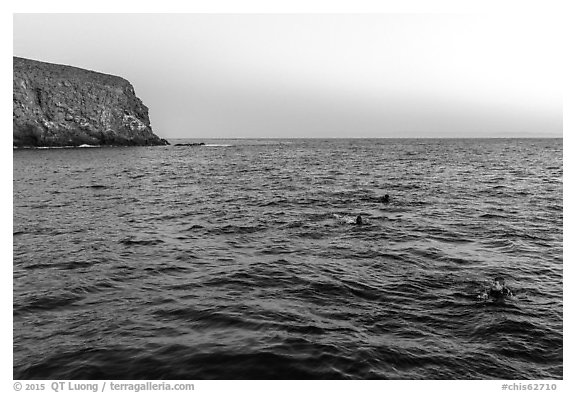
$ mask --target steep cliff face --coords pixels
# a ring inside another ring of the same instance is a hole
[[[13,62],[13,145],[18,147],[29,146],[78,146],[83,144],[98,145],[163,145],[168,143],[154,134],[151,128],[147,108],[135,94],[132,85],[126,80],[116,76],[108,75],[69,66],[52,64],[14,57]]]

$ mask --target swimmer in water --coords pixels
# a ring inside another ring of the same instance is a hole
[[[484,294],[478,296],[486,300],[490,298],[497,300],[502,300],[508,297],[512,297],[513,295],[512,291],[507,287],[505,285],[505,280],[501,277],[496,277],[493,282],[490,288],[487,289]]]
[[[369,223],[359,215],[355,217],[351,216],[345,216],[338,214],[333,214],[333,215],[340,223],[344,224],[361,225],[365,225]]]
[[[381,196],[380,202],[383,203],[389,203],[389,195],[387,194],[385,195],[382,197]]]

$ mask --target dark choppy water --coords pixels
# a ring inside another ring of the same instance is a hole
[[[127,379],[296,379],[315,378],[464,379],[559,379],[563,376],[562,303],[562,171],[562,140],[367,140],[217,141],[231,146],[22,150],[14,151],[14,311],[14,378]],[[475,298],[495,275],[502,275],[517,296],[502,303],[485,303]],[[369,225],[353,226],[345,221],[361,213]],[[377,198],[387,192],[392,197],[389,205],[379,203]]]

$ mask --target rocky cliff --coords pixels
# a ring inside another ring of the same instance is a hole
[[[163,145],[169,143],[154,134],[151,128],[147,108],[135,94],[132,86],[126,79],[69,66],[52,64],[15,57],[13,61],[13,145],[18,147],[31,146],[78,146],[83,144],[96,145]]]

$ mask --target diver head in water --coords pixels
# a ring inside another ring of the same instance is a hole
[[[362,221],[362,217],[361,216],[357,216],[355,223],[357,225],[362,225],[363,223]]]
[[[502,277],[498,276],[494,280],[488,292],[488,296],[497,299],[502,299],[506,297],[509,297],[513,295],[511,290],[505,285],[505,281]]]
[[[388,194],[384,195],[381,199],[381,202],[384,203],[389,203],[389,195]]]
[[[505,282],[505,280],[501,277],[496,277],[493,282],[492,285],[492,289],[500,291],[504,288]]]

